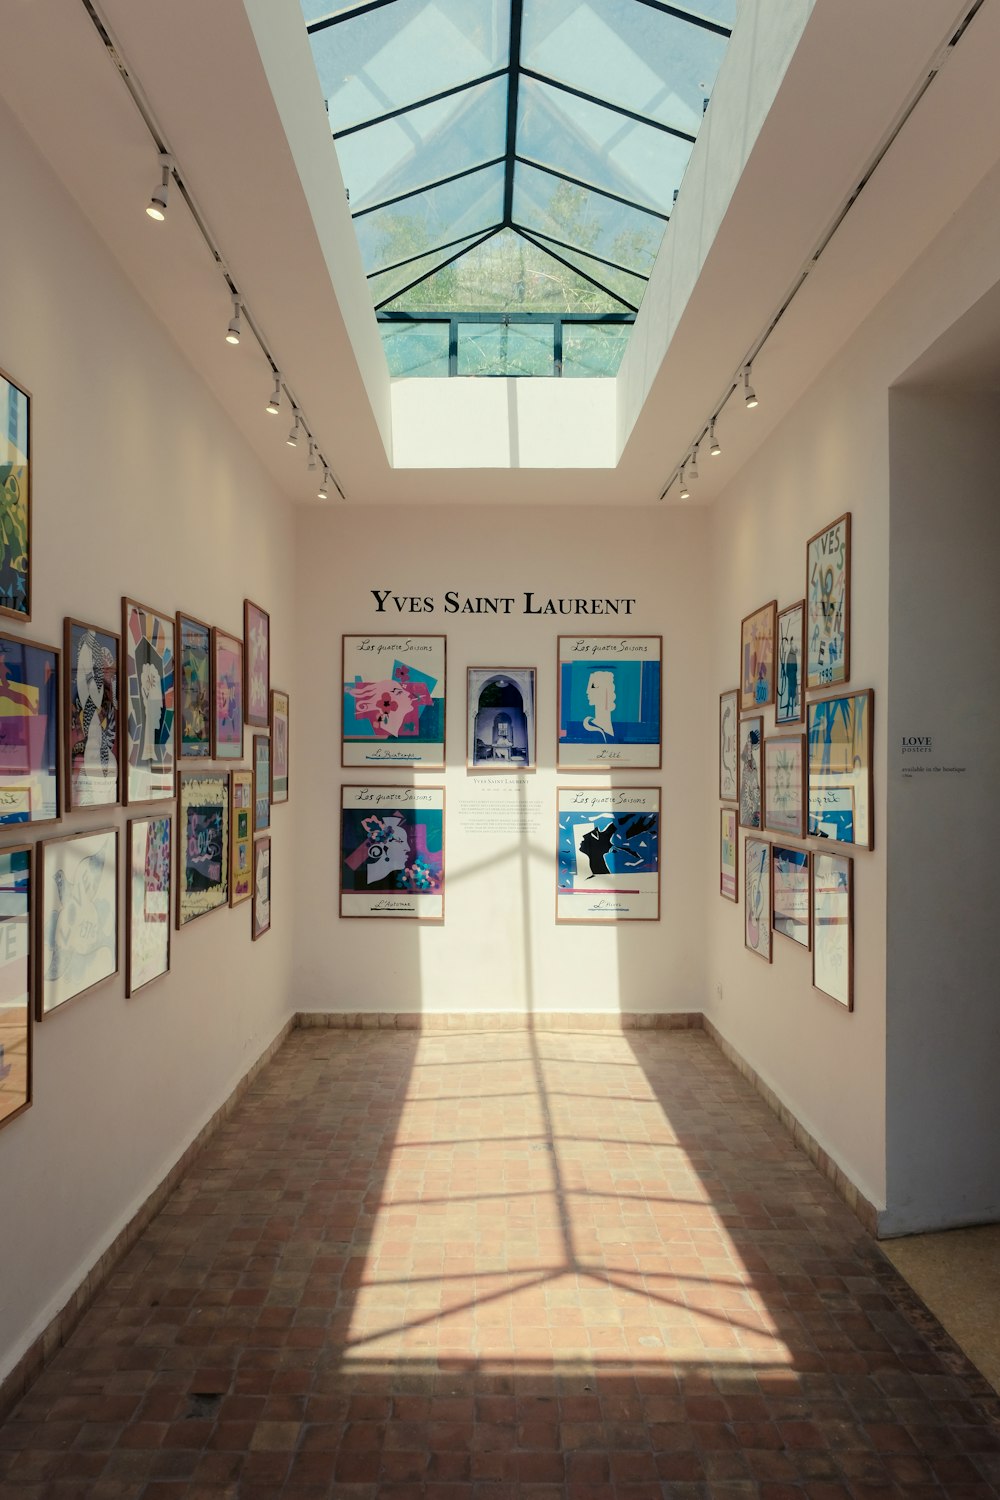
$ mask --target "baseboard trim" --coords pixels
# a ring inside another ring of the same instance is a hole
[[[384,1012],[342,1012],[310,1011],[297,1013],[296,1024],[303,1029],[372,1030],[412,1030],[430,1032],[462,1032],[539,1030],[588,1031],[679,1030],[700,1029],[703,1024],[701,1012],[570,1012],[566,1011],[516,1012]]]
[[[0,1422],[4,1419],[38,1377],[46,1365],[67,1340],[121,1259],[132,1247],[158,1212],[199,1153],[235,1108],[264,1067],[271,1061],[296,1024],[294,1015],[286,1021],[280,1030],[132,1217],[87,1273],[73,1294],[46,1326],[0,1383]]]
[[[809,1157],[817,1168],[829,1181],[869,1234],[877,1238],[879,1212],[847,1176],[786,1105],[707,1016],[702,1016],[703,1029],[727,1059],[751,1085],[776,1116],[797,1144]]]

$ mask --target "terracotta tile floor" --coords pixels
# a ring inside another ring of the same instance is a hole
[[[0,1493],[5,1499],[168,1500],[321,1500],[691,1500],[709,1497],[814,1500],[899,1496],[968,1499],[1000,1495],[1000,1402],[910,1292],[813,1167],[704,1034],[310,1032],[295,1032],[117,1272],[74,1336],[0,1432]]]

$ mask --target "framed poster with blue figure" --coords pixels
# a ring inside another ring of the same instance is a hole
[[[659,919],[660,823],[660,794],[658,788],[557,788],[557,869],[556,922],[614,922]]]
[[[660,769],[661,763],[661,692],[662,636],[559,636],[557,660],[558,704],[558,739],[556,764],[558,770]]]

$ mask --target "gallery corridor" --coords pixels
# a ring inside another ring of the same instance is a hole
[[[900,1496],[975,1500],[1000,1494],[1000,1401],[935,1323],[786,1132],[702,1032],[454,1031],[295,1031],[109,1282],[71,1339],[0,1431],[0,1495],[8,1500],[274,1500],[506,1500],[710,1500],[714,1497],[815,1500]]]

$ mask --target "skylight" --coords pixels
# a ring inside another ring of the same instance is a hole
[[[372,296],[393,374],[613,374],[646,286],[735,18],[738,0],[705,0],[695,8],[662,0],[366,0],[331,7],[330,0],[301,0]]]

